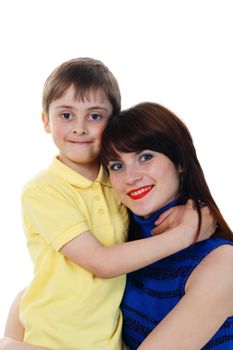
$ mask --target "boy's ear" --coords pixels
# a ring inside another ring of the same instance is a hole
[[[50,133],[51,132],[50,127],[49,119],[46,113],[43,111],[42,114],[42,120],[44,127],[44,128],[47,133]]]

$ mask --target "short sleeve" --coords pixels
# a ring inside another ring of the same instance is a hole
[[[89,228],[83,214],[80,209],[78,203],[73,200],[68,194],[64,194],[51,186],[51,187],[28,188],[22,192],[22,211],[24,226],[27,235],[40,235],[57,251],[64,245],[83,232],[89,230]]]

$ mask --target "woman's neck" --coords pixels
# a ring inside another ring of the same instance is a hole
[[[146,218],[135,214],[133,214],[134,219],[140,224],[143,224],[152,222],[154,223],[161,214],[167,210],[173,207],[178,205],[182,205],[186,203],[186,201],[184,198],[180,198],[172,201],[162,207],[147,217]]]

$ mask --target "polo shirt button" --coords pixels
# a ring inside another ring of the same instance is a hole
[[[100,201],[100,196],[95,196],[95,200]]]
[[[99,214],[104,214],[104,209],[100,208],[102,209],[99,209]]]

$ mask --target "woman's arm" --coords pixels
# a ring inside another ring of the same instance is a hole
[[[194,270],[187,282],[185,295],[171,312],[160,323],[150,334],[139,347],[138,350],[200,350],[218,330],[227,318],[233,314],[233,276],[232,272],[233,262],[233,246],[225,245],[216,249],[207,256]]]
[[[7,337],[12,338],[16,340],[22,341],[24,336],[24,329],[20,321],[19,316],[20,301],[25,290],[25,289],[18,293],[18,294],[12,304],[9,311],[5,328],[4,336]]]
[[[92,273],[97,277],[102,278],[111,278],[137,270],[183,249],[194,243],[198,224],[198,216],[189,201],[184,207],[184,213],[180,222],[176,227],[172,228],[161,235],[157,235],[153,237],[115,245],[106,247],[101,244],[90,231],[86,231],[63,246],[60,250],[61,253],[75,263],[80,265],[84,268]]]
[[[47,349],[41,347],[35,346],[29,344],[23,343],[24,331],[23,325],[21,323],[19,317],[19,311],[20,301],[22,296],[24,292],[24,290],[17,295],[10,308],[7,320],[5,329],[4,338],[0,339],[0,350],[45,350]]]

